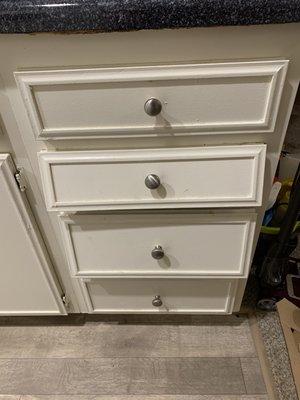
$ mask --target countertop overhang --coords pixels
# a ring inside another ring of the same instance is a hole
[[[0,33],[65,32],[88,32],[92,31],[101,32],[126,31],[149,29],[186,28],[217,26],[251,25],[300,22],[300,0],[0,0]]]

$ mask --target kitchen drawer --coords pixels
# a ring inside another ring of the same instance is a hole
[[[155,276],[159,277],[216,276],[248,277],[255,225],[256,215],[251,213],[243,214],[237,212],[224,214],[175,213],[110,214],[82,214],[60,217],[63,241],[72,275],[78,277],[128,277]]]
[[[86,281],[81,281],[82,289],[86,302],[89,313],[199,313],[205,313],[228,314],[232,312],[237,285],[237,281],[224,280],[184,279],[170,279],[166,280],[156,279],[93,279]],[[156,299],[155,306],[151,303]],[[159,300],[163,303],[158,307]]]
[[[226,146],[192,148],[132,150],[53,152],[40,152],[39,157],[44,193],[48,211],[84,211],[114,209],[158,208],[223,207],[244,207],[261,206],[265,163],[266,148],[264,144],[254,145]],[[149,183],[160,185],[155,189],[148,189]]]
[[[25,71],[15,72],[15,76],[36,137],[38,139],[94,138],[99,137],[131,137],[215,134],[273,132],[276,120],[288,63],[285,59],[264,61],[237,62],[206,64],[172,65],[60,70]],[[156,106],[145,108],[147,101],[155,98]]]

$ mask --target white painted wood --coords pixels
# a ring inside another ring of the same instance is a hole
[[[98,137],[132,137],[182,135],[186,136],[203,134],[273,132],[286,73],[288,61],[284,60],[237,62],[205,64],[169,65],[127,67],[22,71],[14,73],[35,134],[37,139],[87,138]],[[151,96],[159,99],[163,105],[162,112],[158,117],[149,117],[144,110],[144,104]]]
[[[39,156],[45,198],[48,211],[83,211],[113,209],[125,209],[183,207],[243,207],[261,205],[265,163],[266,145],[258,145],[226,146],[194,148],[170,149],[124,150],[74,152],[42,152]],[[161,181],[161,186],[155,190],[149,190],[145,185],[145,179],[148,174],[155,174],[159,176]]]
[[[237,284],[237,280],[203,280],[199,279],[193,280],[186,279],[182,280],[166,279],[149,279],[145,280],[141,279],[92,279],[88,280],[82,280],[82,289],[84,293],[88,309],[90,313],[157,313],[228,314],[232,313]],[[156,295],[160,295],[163,302],[163,307],[153,307],[152,301]]]
[[[267,156],[262,207],[257,207],[258,219],[255,236],[258,237],[260,225],[278,161],[300,77],[300,49],[299,44],[300,24],[276,24],[255,26],[159,30],[102,34],[103,33],[58,35],[48,34],[26,35],[0,35],[0,50],[5,56],[1,61],[1,79],[0,86],[1,98],[6,98],[6,106],[1,102],[1,114],[3,133],[0,137],[0,152],[10,152],[11,148],[3,147],[2,139],[8,138],[12,144],[15,159],[17,164],[25,167],[30,186],[29,198],[33,199],[31,203],[51,252],[51,256],[74,305],[78,299],[81,312],[87,312],[80,292],[76,289],[76,298],[71,292],[72,285],[76,286],[79,279],[71,279],[64,258],[57,216],[53,213],[47,213],[40,196],[41,184],[37,153],[42,150],[48,151],[118,149],[149,148],[228,145],[241,145],[247,143],[267,143]],[[258,131],[247,133],[243,130],[234,134],[221,135],[202,131],[200,135],[178,135],[173,130],[171,135],[158,135],[147,138],[143,137],[135,138],[130,137],[115,139],[113,134],[106,138],[95,136],[89,140],[42,140],[36,141],[24,103],[14,77],[14,71],[89,69],[93,67],[110,68],[155,65],[181,65],[216,63],[232,63],[256,60],[260,61],[267,60],[280,60],[290,60],[273,133]],[[246,279],[239,279],[238,284],[240,289],[235,299],[235,312],[239,309]]]
[[[184,278],[193,276],[218,277],[230,276],[235,277],[248,277],[255,225],[256,215],[236,213],[231,214],[179,213],[174,212],[170,213],[134,214],[87,214],[64,216],[60,216],[64,245],[69,263],[71,274],[76,277],[154,277],[173,277]],[[161,260],[155,260],[151,255],[151,251],[158,244],[164,249],[165,255]]]
[[[0,154],[0,249],[0,315],[30,315],[67,314],[61,299],[61,293],[51,272],[50,260],[46,252],[25,197],[18,189],[14,176],[14,167],[9,154]]]
[[[77,300],[80,296],[81,291],[77,289],[75,297],[73,286],[77,286],[77,281],[70,279],[69,271],[63,250],[59,246],[59,228],[57,225],[57,234],[54,233],[54,226],[51,226],[51,219],[56,221],[55,214],[47,212],[44,202],[43,195],[38,183],[39,177],[38,167],[34,168],[33,158],[30,157],[30,151],[34,150],[34,145],[27,154],[24,144],[25,135],[24,134],[24,124],[22,128],[22,138],[15,119],[15,116],[6,92],[0,90],[0,105],[2,125],[5,134],[0,139],[0,152],[12,154],[15,164],[23,170],[26,177],[27,185],[26,198],[30,204],[30,208],[34,216],[38,221],[39,229],[51,260],[51,263],[63,287],[68,299],[68,312],[78,312],[85,309],[83,299],[82,300],[82,308],[78,308]],[[38,173],[35,175],[35,168]],[[20,110],[17,115],[20,115]]]

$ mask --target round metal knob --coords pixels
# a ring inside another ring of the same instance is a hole
[[[152,257],[157,260],[159,260],[163,258],[164,256],[164,251],[160,245],[156,245],[152,251],[151,252]]]
[[[160,295],[156,295],[153,300],[152,303],[153,306],[156,307],[161,307],[163,303],[160,297]]]
[[[145,179],[145,184],[148,189],[157,189],[160,185],[161,184],[160,179],[157,175],[153,174],[149,174]]]
[[[155,116],[159,115],[162,109],[162,104],[158,99],[154,98],[150,98],[145,102],[144,107],[145,112],[150,116]]]

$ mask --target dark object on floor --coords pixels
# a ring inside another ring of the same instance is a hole
[[[262,310],[267,311],[276,311],[276,303],[280,300],[284,298],[288,299],[297,306],[300,307],[300,279],[299,260],[291,258],[285,263],[285,270],[286,274],[283,283],[275,287],[261,286],[259,293],[259,299],[257,303],[257,307]]]
[[[300,290],[297,287],[300,281],[295,279],[299,272],[297,266],[299,260],[291,258],[290,255],[297,245],[297,237],[294,231],[294,227],[300,212],[300,166],[299,164],[290,195],[290,200],[288,206],[287,211],[281,224],[279,234],[273,237],[269,237],[264,234],[260,239],[255,258],[254,263],[261,266],[258,270],[258,276],[261,289],[260,299],[258,302],[258,307],[264,310],[274,310],[276,302],[283,298],[288,298],[296,304],[300,302],[296,299],[289,295],[286,280],[287,274],[291,274],[295,277],[293,281],[289,280],[290,292],[296,293]]]

